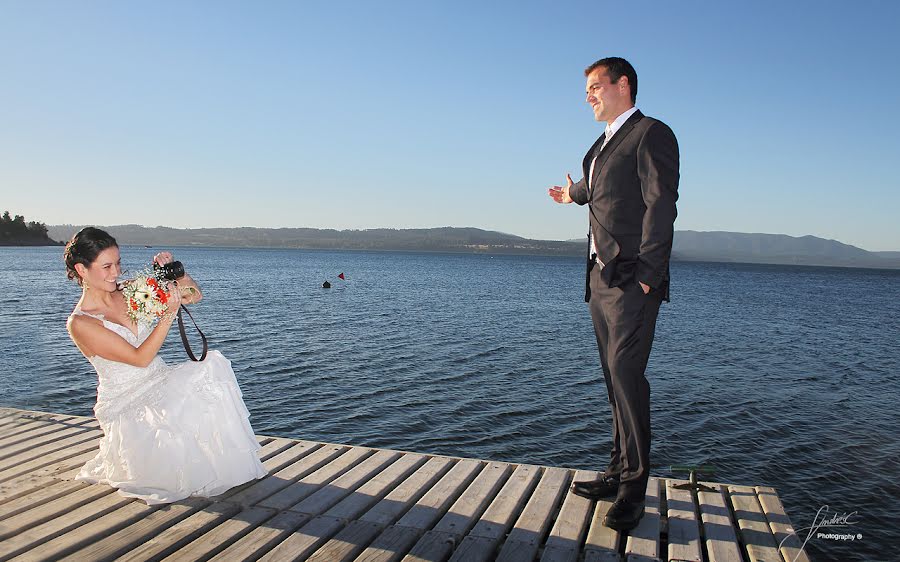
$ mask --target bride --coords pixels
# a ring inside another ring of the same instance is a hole
[[[98,373],[97,402],[93,410],[104,434],[98,455],[84,465],[76,479],[113,486],[124,496],[139,498],[150,504],[169,503],[191,496],[213,496],[267,473],[257,457],[259,447],[248,419],[249,415],[229,361],[218,351],[210,351],[204,361],[167,365],[157,354],[166,337],[180,304],[196,303],[203,295],[194,280],[187,274],[167,286],[168,310],[155,325],[134,322],[127,313],[126,301],[116,280],[121,273],[119,250],[115,239],[101,229],[87,227],[78,232],[67,244],[64,256],[68,278],[76,280],[84,290],[66,325],[73,341]],[[164,251],[153,258],[160,265],[173,262],[172,254]]]

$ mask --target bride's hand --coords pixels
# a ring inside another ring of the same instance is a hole
[[[166,251],[158,253],[154,256],[153,261],[157,264],[161,266],[174,261],[173,253]]]
[[[167,293],[167,307],[166,316],[174,317],[177,313],[182,303],[182,298],[181,291],[176,283],[172,281],[168,282],[166,287]]]

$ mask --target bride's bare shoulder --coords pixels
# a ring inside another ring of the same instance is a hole
[[[102,325],[102,322],[97,318],[87,313],[81,313],[80,309],[76,308],[68,317],[66,322],[67,330],[70,334],[74,336],[74,332],[82,330],[84,326],[95,325]]]

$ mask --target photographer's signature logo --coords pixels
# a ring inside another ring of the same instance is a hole
[[[798,536],[801,531],[808,531],[807,535],[800,548],[802,552],[806,545],[813,536],[820,539],[848,541],[862,540],[862,533],[856,533],[844,528],[852,526],[858,523],[858,511],[842,513],[829,513],[829,505],[824,505],[818,510],[811,526],[799,529],[782,540],[778,547],[781,548],[786,540],[793,536]],[[799,551],[794,560],[800,555]]]

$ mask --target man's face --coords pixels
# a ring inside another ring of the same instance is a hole
[[[599,67],[588,75],[586,86],[586,101],[591,105],[596,120],[610,122],[627,109],[630,101],[630,92],[624,84],[628,81],[623,77],[616,83],[612,83],[605,67]]]

